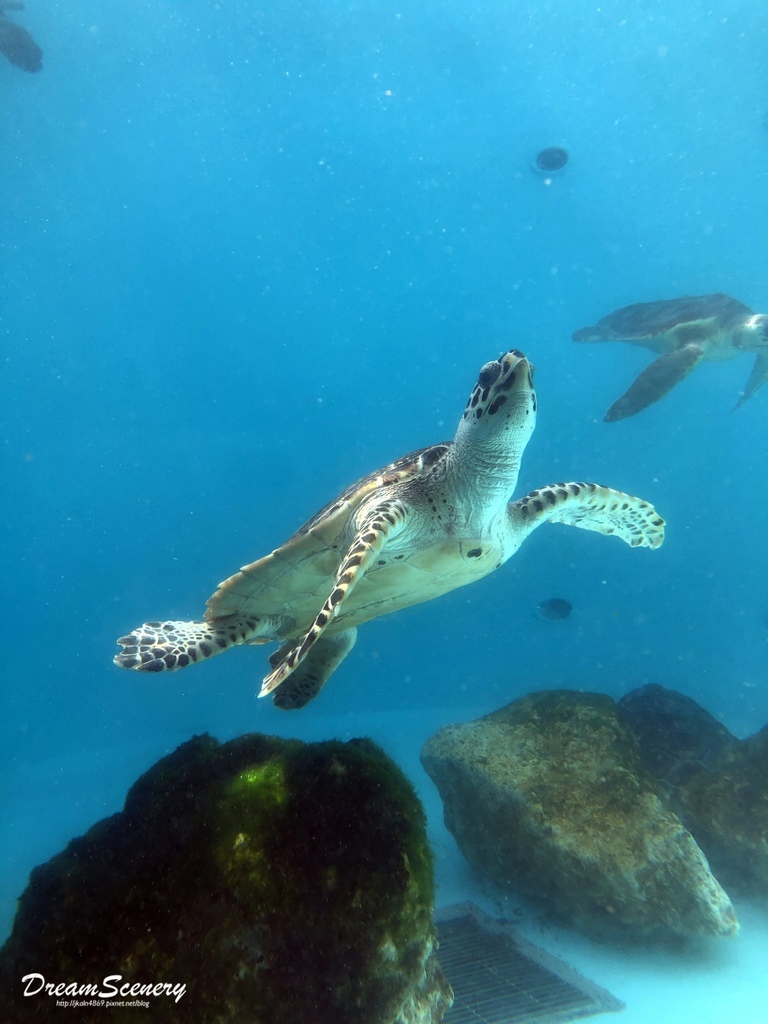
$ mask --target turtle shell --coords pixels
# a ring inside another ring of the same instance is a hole
[[[298,628],[312,620],[324,601],[351,538],[345,534],[351,518],[361,505],[380,491],[418,478],[441,462],[450,446],[447,442],[412,452],[379,470],[359,479],[313,516],[282,545],[223,581],[208,601],[205,616],[209,621],[231,614],[284,617],[286,622],[285,635],[290,634],[294,625]]]
[[[700,296],[685,296],[680,298],[635,304],[621,308],[603,318],[594,326],[577,331],[573,336],[575,341],[643,340],[656,338],[684,324],[706,321],[710,323],[713,330],[730,330],[752,315],[752,310],[741,302],[721,293]]]

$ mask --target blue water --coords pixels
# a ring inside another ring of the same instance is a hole
[[[30,868],[119,804],[135,775],[193,732],[275,731],[310,738],[366,730],[400,754],[403,720],[413,724],[412,773],[420,788],[417,747],[439,724],[489,711],[535,688],[577,686],[618,696],[651,680],[689,693],[741,736],[768,723],[767,388],[732,414],[752,360],[703,365],[660,404],[621,424],[604,424],[601,416],[650,358],[630,346],[575,346],[570,333],[627,303],[721,290],[768,312],[768,21],[760,0],[724,0],[713,7],[648,0],[485,2],[110,1],[108,5],[30,1],[19,15],[44,50],[44,70],[32,76],[0,60],[2,376],[3,743],[6,753],[6,925]],[[288,716],[253,698],[266,666],[263,651],[245,648],[191,671],[148,680],[113,668],[114,638],[148,618],[195,618],[218,581],[275,546],[348,482],[414,448],[451,437],[480,365],[515,345],[536,363],[539,422],[525,457],[517,493],[560,479],[592,479],[650,499],[669,522],[665,546],[653,553],[562,526],[538,530],[505,568],[476,586],[363,628],[356,649],[315,704]],[[536,152],[552,144],[568,147],[568,170],[548,181],[530,169]],[[572,602],[573,614],[562,622],[541,621],[536,606],[553,595]]]

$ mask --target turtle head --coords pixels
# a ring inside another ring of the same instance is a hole
[[[496,463],[501,474],[508,478],[511,464],[515,465],[515,479],[521,456],[535,426],[537,405],[533,382],[533,366],[521,352],[513,349],[483,366],[468,401],[457,431],[455,441],[458,446],[472,449],[471,457],[490,469]]]
[[[734,344],[736,348],[753,351],[768,348],[768,314],[756,314],[749,317],[734,333]]]

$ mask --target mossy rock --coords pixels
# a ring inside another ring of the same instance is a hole
[[[477,721],[445,727],[424,745],[421,761],[439,789],[444,804],[446,824],[468,862],[499,885],[542,903],[551,913],[593,935],[641,938],[733,934],[738,927],[729,898],[711,873],[702,852],[667,803],[664,793],[642,764],[634,736],[620,718],[614,701],[605,695],[563,691],[533,693]]]
[[[50,982],[94,982],[119,973],[126,982],[170,982],[187,985],[182,999],[150,998],[150,1009],[111,1006],[110,1018],[121,1022],[247,1022],[251,1024],[378,1024],[440,1021],[451,996],[433,953],[433,870],[422,807],[404,773],[369,740],[308,744],[253,734],[222,744],[208,736],[195,737],[150,769],[130,789],[122,812],[102,821],[32,873],[9,939],[0,955],[0,1020],[58,1019],[62,1011],[49,996],[21,997],[21,977],[34,971]],[[103,1020],[104,1009],[81,1008],[78,1021]]]

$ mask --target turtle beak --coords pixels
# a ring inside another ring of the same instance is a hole
[[[746,320],[738,331],[734,332],[733,343],[734,347],[741,350],[755,351],[768,346],[768,314],[754,314]]]
[[[499,360],[503,373],[508,379],[498,385],[500,390],[507,390],[517,382],[518,387],[525,382],[532,390],[533,384],[534,366],[523,353],[516,349],[512,349],[502,355]]]

